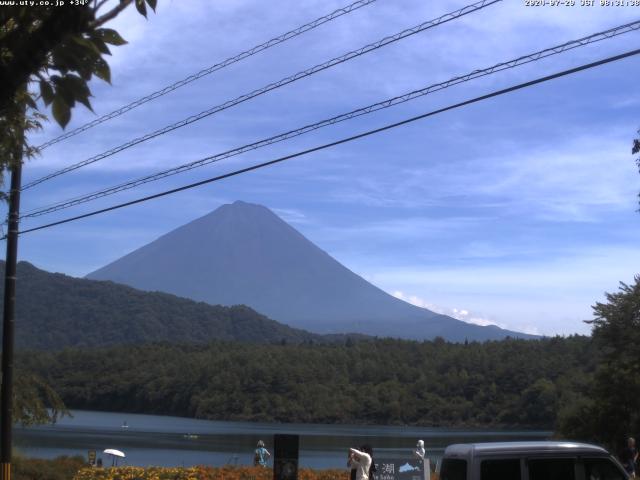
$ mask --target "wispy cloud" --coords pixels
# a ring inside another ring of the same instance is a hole
[[[292,224],[299,225],[309,223],[309,219],[305,213],[301,211],[296,209],[286,208],[274,208],[273,211],[279,216],[287,222]]]
[[[590,329],[582,321],[592,318],[591,305],[604,299],[604,292],[616,292],[619,281],[631,282],[638,272],[633,265],[640,265],[640,251],[634,248],[623,248],[576,252],[574,256],[562,260],[534,262],[519,264],[470,266],[466,268],[454,267],[383,269],[365,274],[366,278],[394,295],[427,308],[435,308],[439,305],[466,305],[463,309],[459,307],[440,307],[440,312],[455,316],[454,308],[458,310],[458,319],[476,317],[512,329],[532,332],[534,326],[538,333],[550,335],[578,332],[587,333]],[[491,316],[468,314],[462,316],[461,311],[491,311]],[[417,292],[413,294],[402,293],[407,291]],[[422,298],[431,298],[428,303]]]
[[[408,295],[401,291],[397,290],[392,293],[393,296],[399,299],[419,307],[427,309],[437,313],[447,315],[462,321],[473,324],[483,326],[494,325],[503,328],[508,328],[505,324],[501,324],[488,318],[472,313],[466,309],[444,307],[433,304],[415,295]]]

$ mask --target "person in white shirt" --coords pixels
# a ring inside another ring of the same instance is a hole
[[[430,478],[430,461],[428,457],[426,457],[426,451],[424,447],[424,440],[419,440],[416,446],[416,448],[413,452],[414,457],[418,460],[419,468],[423,471],[425,480],[426,479]]]
[[[349,465],[356,468],[356,480],[370,480],[369,472],[372,462],[372,458],[369,454],[365,452],[363,447],[360,446],[361,450],[359,450],[352,448],[349,449]]]
[[[418,440],[416,447],[416,449],[413,453],[414,457],[415,457],[421,461],[424,461],[424,459],[426,452],[424,446],[424,441],[422,440]]]

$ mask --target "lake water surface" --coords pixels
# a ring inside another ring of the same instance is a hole
[[[86,455],[89,450],[96,450],[107,466],[112,461],[100,452],[108,447],[125,451],[126,459],[121,464],[142,466],[153,465],[161,466],[251,464],[253,450],[258,440],[263,439],[272,452],[272,435],[277,434],[300,434],[300,466],[315,468],[345,468],[347,448],[367,443],[373,445],[375,458],[379,461],[388,458],[410,458],[412,449],[418,439],[423,439],[429,456],[435,461],[440,458],[445,447],[450,444],[483,441],[524,440],[542,440],[550,437],[551,432],[533,431],[477,430],[391,426],[372,426],[258,423],[208,421],[177,417],[85,411],[72,411],[73,418],[64,418],[54,425],[14,428],[14,444],[17,450],[27,456],[51,458],[61,455]]]

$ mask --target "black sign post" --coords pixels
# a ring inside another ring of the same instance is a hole
[[[274,480],[298,480],[299,442],[299,435],[294,435],[276,434],[274,437],[274,464],[273,468],[274,474]]]

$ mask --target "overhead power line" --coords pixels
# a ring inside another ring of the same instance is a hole
[[[455,109],[529,87],[610,63],[626,58],[640,54],[640,48],[621,54],[613,56],[594,62],[522,83],[432,111],[358,134],[292,154],[196,182],[176,188],[115,205],[72,217],[20,231],[20,234],[32,232],[75,221],[148,201],[242,174],[277,164],[289,160],[353,141],[389,130]]]
[[[41,151],[50,146],[72,137],[147,103],[215,72],[303,34],[335,19],[373,3],[378,0],[359,0],[355,2],[316,19],[293,30],[287,32],[220,62],[134,101],[77,128],[69,131],[38,146]]]
[[[42,177],[24,185],[22,191],[51,179],[104,159],[122,151],[144,142],[195,122],[264,94],[343,63],[418,33],[438,26],[504,0],[482,0],[459,9],[382,39],[302,71],[230,100],[175,123],[169,125],[120,145],[102,153]]]
[[[28,211],[21,218],[36,217],[71,207],[134,188],[141,185],[197,168],[308,133],[315,130],[407,102],[440,90],[481,77],[536,61],[557,54],[632,31],[640,30],[640,20],[631,23],[619,26],[585,37],[542,50],[463,75],[376,103],[314,123],[214,155],[132,180],[88,194]]]

